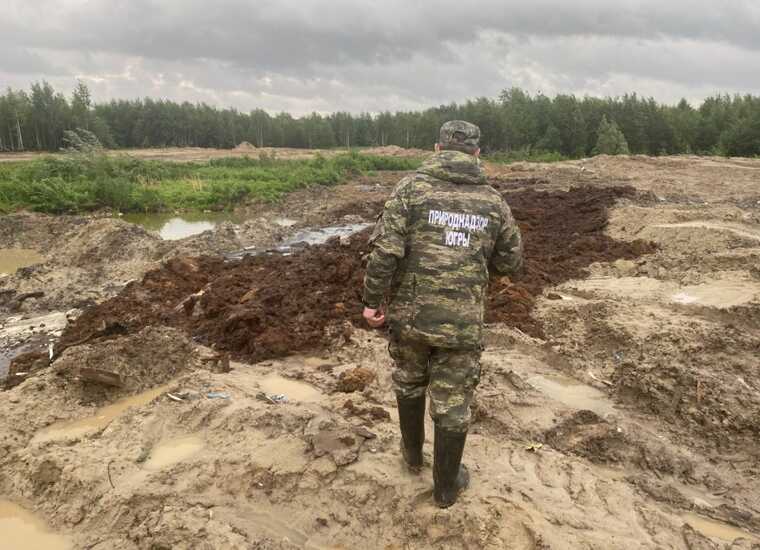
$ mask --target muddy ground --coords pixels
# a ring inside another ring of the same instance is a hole
[[[735,159],[600,157],[589,160],[547,165],[488,166],[491,181],[509,200],[526,236],[527,270],[521,278],[495,280],[490,292],[487,345],[466,459],[473,473],[473,485],[457,506],[445,512],[432,507],[430,469],[416,477],[402,471],[384,333],[362,329],[356,314],[366,235],[360,234],[287,256],[271,254],[229,262],[213,256],[247,246],[263,250],[302,227],[371,221],[399,174],[380,176],[337,187],[299,192],[275,208],[251,205],[248,222],[172,243],[118,220],[46,217],[24,214],[0,218],[0,246],[38,249],[46,262],[0,280],[4,325],[0,337],[9,343],[32,324],[39,340],[19,385],[0,395],[0,495],[34,510],[78,548],[375,548],[760,549],[760,383],[760,162]],[[271,221],[282,214],[297,221],[297,227],[280,228]],[[104,386],[102,372],[120,375]]]

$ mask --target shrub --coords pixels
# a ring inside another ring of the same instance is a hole
[[[594,154],[609,154],[607,155],[629,154],[629,148],[625,136],[614,121],[609,121],[604,115],[600,122],[598,133],[598,138],[596,146],[594,149]]]

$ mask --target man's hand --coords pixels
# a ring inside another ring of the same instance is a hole
[[[384,324],[385,320],[385,316],[382,310],[365,307],[363,311],[363,316],[371,328],[379,328]]]

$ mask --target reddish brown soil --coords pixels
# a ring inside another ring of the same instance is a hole
[[[120,295],[87,311],[64,332],[56,352],[78,343],[115,334],[133,333],[148,325],[163,324],[184,329],[198,341],[230,354],[239,360],[256,361],[300,351],[328,347],[344,330],[346,322],[361,326],[361,288],[369,231],[354,236],[346,246],[335,239],[322,246],[310,247],[292,256],[264,255],[227,263],[220,259],[206,257],[173,260],[146,275],[142,281],[129,284]],[[602,189],[586,187],[563,192],[540,192],[529,190],[505,194],[522,229],[525,242],[526,269],[524,273],[513,281],[503,277],[493,282],[488,301],[488,320],[506,323],[534,336],[542,336],[541,324],[530,316],[535,300],[545,287],[582,276],[584,268],[593,262],[635,257],[653,251],[653,245],[641,242],[628,243],[615,241],[604,234],[608,209],[618,198],[634,196],[634,189],[621,187]]]
[[[543,333],[540,322],[531,317],[535,297],[540,295],[544,288],[572,279],[583,277],[585,268],[595,262],[609,262],[619,259],[632,259],[655,251],[654,244],[642,241],[627,242],[617,241],[603,233],[608,222],[608,209],[620,198],[635,198],[637,192],[631,187],[594,188],[590,187],[575,187],[567,191],[542,192],[530,189],[511,193],[503,193],[521,229],[524,242],[525,270],[513,280],[500,278],[493,281],[489,290],[487,322],[502,322],[516,327],[533,336],[542,337]]]

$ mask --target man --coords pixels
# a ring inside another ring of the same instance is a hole
[[[430,413],[435,425],[434,450],[434,500],[442,508],[451,506],[469,482],[469,474],[461,460],[470,421],[470,403],[480,376],[484,305],[489,273],[511,274],[522,266],[522,245],[520,233],[508,206],[498,192],[488,185],[479,161],[479,127],[464,121],[449,121],[441,127],[435,154],[413,175],[401,180],[389,200],[371,238],[372,251],[369,257],[364,284],[364,317],[371,326],[380,327],[388,317],[390,328],[389,352],[395,363],[393,378],[398,407],[404,460],[412,471],[419,472],[423,466],[424,420],[426,389],[430,396]],[[380,308],[387,296],[387,312]]]

